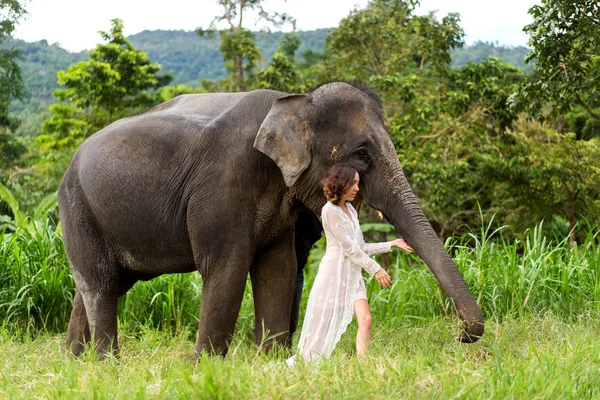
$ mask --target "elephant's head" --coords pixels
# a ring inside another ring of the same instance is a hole
[[[346,83],[336,82],[321,86],[306,95],[289,95],[276,100],[260,128],[253,146],[278,164],[289,192],[314,212],[319,213],[325,201],[320,181],[327,168],[338,162],[346,162],[355,167],[360,175],[360,187],[362,195],[369,205],[381,211],[430,268],[448,297],[452,298],[466,327],[460,340],[473,343],[483,334],[484,328],[481,311],[452,260],[423,214],[405,177],[394,147],[385,128],[381,103],[374,93]]]

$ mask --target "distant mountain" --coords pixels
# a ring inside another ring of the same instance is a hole
[[[179,30],[168,31],[157,30],[142,32],[129,36],[130,41],[139,49],[148,53],[151,60],[160,64],[163,72],[170,71],[175,77],[173,84],[184,84],[198,87],[200,78],[219,79],[227,76],[221,55],[218,50],[219,40],[218,36],[213,38],[196,36],[194,32]],[[49,44],[44,40],[32,43],[25,42],[21,40],[9,40],[3,47],[16,47],[20,51],[22,58],[20,62],[25,83],[31,95],[31,100],[20,102],[13,102],[13,111],[19,113],[25,108],[30,108],[36,103],[38,107],[47,108],[48,103],[53,101],[52,92],[58,88],[57,75],[58,70],[65,70],[71,65],[88,58],[87,52],[71,53],[54,44]],[[524,69],[530,69],[523,63],[527,49],[523,47],[504,47],[495,43],[480,43],[453,51],[452,66],[461,66],[470,61],[477,62],[491,55],[503,58],[506,62]],[[319,52],[323,50],[325,39],[329,29],[298,32],[302,41],[297,53],[297,59],[301,59],[301,55],[307,48]],[[283,36],[282,32],[269,33],[257,32],[257,41],[264,57],[263,68],[274,52]]]
[[[218,35],[213,38],[196,36],[194,32],[179,30],[169,31],[158,30],[154,31],[144,31],[128,37],[134,46],[147,53],[152,61],[161,64],[163,72],[170,71],[175,77],[173,84],[184,84],[198,87],[200,78],[219,79],[227,76],[222,57],[218,49],[219,43]],[[87,52],[71,53],[56,44],[50,44],[45,40],[34,42],[27,42],[17,39],[6,41],[2,47],[7,48],[16,47],[23,58],[19,63],[24,81],[31,97],[29,101],[13,102],[12,108],[14,112],[19,112],[31,101],[45,104],[53,101],[52,94],[59,87],[57,83],[57,72],[88,58]],[[302,42],[298,52],[298,58],[306,50],[322,51],[328,28],[312,31],[299,31]],[[257,32],[257,43],[261,50],[265,60],[270,59],[283,35],[282,32],[265,33]],[[265,67],[267,61],[263,61]]]
[[[192,86],[197,86],[200,79],[219,79],[224,78],[228,75],[224,68],[222,57],[218,49],[220,40],[217,33],[213,38],[197,36],[194,32],[179,30],[165,31],[155,30],[153,31],[144,31],[128,37],[133,45],[147,53],[153,62],[158,62],[162,67],[163,71],[170,71],[175,77],[174,83],[180,83]],[[298,57],[306,50],[323,51],[325,38],[330,29],[320,29],[313,31],[297,31],[302,41],[297,53]],[[261,50],[264,59],[269,61],[284,34],[280,32],[256,32],[258,46]]]
[[[58,88],[57,79],[57,72],[60,70],[65,70],[71,65],[88,58],[87,52],[71,53],[61,47],[57,44],[50,45],[45,39],[37,42],[26,42],[22,40],[8,40],[2,47],[10,48],[14,47],[19,50],[21,58],[20,65],[24,82],[32,99],[42,103],[52,101],[52,93]]]
[[[452,52],[452,59],[451,66],[463,66],[468,62],[472,62],[477,63],[490,56],[502,58],[504,62],[528,71],[532,69],[533,65],[531,64],[525,64],[525,57],[529,50],[528,48],[522,46],[514,47],[505,47],[496,43],[482,42],[477,42],[474,44],[467,47],[456,49]]]

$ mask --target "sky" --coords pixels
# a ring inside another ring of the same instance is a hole
[[[192,31],[199,27],[207,28],[215,16],[220,14],[220,8],[214,0],[30,0],[26,5],[28,15],[18,26],[12,36],[30,42],[46,39],[49,43],[56,43],[70,51],[79,51],[93,48],[103,41],[97,31],[109,31],[111,26],[110,19],[117,18],[123,19],[125,35],[130,35],[146,30],[181,30]],[[501,45],[516,46],[526,46],[528,37],[521,29],[532,20],[527,11],[535,4],[541,4],[541,0],[421,0],[417,14],[421,15],[435,10],[439,19],[451,12],[458,12],[461,17],[461,23],[466,35],[465,40],[468,46],[477,41],[496,42]],[[355,8],[364,8],[369,0],[264,0],[264,9],[288,13],[295,18],[297,30],[309,30],[334,27]],[[264,28],[264,23],[256,24],[254,16],[248,15],[243,26],[253,30]]]

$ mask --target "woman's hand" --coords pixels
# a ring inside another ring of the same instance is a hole
[[[412,252],[414,250],[413,249],[404,239],[398,238],[392,242],[392,247],[396,247],[404,250],[408,252]]]
[[[382,268],[380,268],[374,275],[380,286],[385,289],[389,289],[391,286],[391,276]]]

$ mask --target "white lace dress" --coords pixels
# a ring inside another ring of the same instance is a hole
[[[364,242],[356,211],[351,204],[346,203],[352,219],[339,207],[328,201],[321,213],[327,244],[325,254],[321,261],[309,298],[299,344],[298,352],[308,361],[329,357],[338,342],[352,320],[355,300],[367,299],[364,281],[362,277],[361,268],[373,275],[381,268],[369,255],[391,251],[391,242],[369,244]],[[287,360],[289,365],[294,364],[296,355]]]

